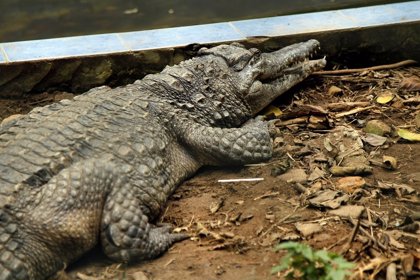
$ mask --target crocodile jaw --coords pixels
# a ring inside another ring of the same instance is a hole
[[[309,40],[309,41],[292,45],[271,53],[263,53],[254,57],[242,71],[243,76],[254,76],[253,81],[245,95],[245,99],[251,108],[253,116],[256,114],[289,89],[303,80],[311,74],[324,68],[326,64],[325,58],[310,60],[319,48],[319,42],[315,40]]]

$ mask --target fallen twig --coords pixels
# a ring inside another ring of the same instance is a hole
[[[279,120],[278,120],[274,122],[275,126],[286,126],[290,125],[297,124],[307,123],[308,121],[308,117],[306,116],[302,117],[300,117],[283,121]]]
[[[341,102],[337,103],[330,103],[326,105],[326,108],[329,110],[334,111],[338,111],[347,110],[356,107],[365,107],[370,105],[370,102]]]
[[[397,280],[396,271],[396,264],[393,262],[391,263],[387,266],[386,273],[386,280]]]
[[[405,104],[410,103],[416,104],[420,103],[420,96],[414,96],[416,97],[412,97],[408,99],[402,101],[404,105]]]
[[[373,106],[371,106],[360,108],[356,108],[345,112],[339,113],[335,115],[336,118],[340,118],[346,116],[358,113],[368,110],[369,110],[375,107],[375,106],[371,105]]]
[[[359,225],[358,230],[362,233],[373,242],[373,244],[378,246],[378,247],[384,251],[387,251],[387,247],[382,243],[374,237],[366,230],[362,227],[360,227]],[[350,221],[354,226],[356,226],[356,222],[354,222],[351,218]]]
[[[281,193],[277,192],[270,192],[272,193],[267,193],[260,196],[254,198],[253,200],[255,201],[257,200],[266,198],[279,195]]]
[[[363,68],[349,69],[330,70],[320,71],[312,73],[312,75],[339,75],[357,73],[368,71],[373,71],[384,70],[393,69],[410,65],[417,64],[417,61],[413,60],[405,60],[397,63],[381,65]]]
[[[360,223],[362,214],[358,218],[357,223],[355,224],[351,234],[350,237],[346,243],[343,247],[341,251],[341,254],[347,253],[350,249],[353,242],[360,228]]]
[[[374,236],[374,234],[372,224],[373,224],[371,214],[371,210],[368,208],[366,208],[366,211],[369,223],[370,232],[372,239]]]

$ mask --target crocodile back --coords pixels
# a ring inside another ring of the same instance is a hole
[[[134,102],[127,89],[110,91],[109,87],[102,87],[93,90],[71,101],[67,100],[41,108],[36,108],[27,115],[6,124],[0,128],[0,208],[13,202],[20,191],[28,188],[32,189],[39,188],[62,170],[82,159],[91,158],[104,153],[118,153],[118,144],[127,142],[140,127],[144,134],[145,121],[147,103],[139,101]]]

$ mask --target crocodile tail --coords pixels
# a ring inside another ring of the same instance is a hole
[[[18,237],[19,228],[19,224],[15,222],[13,217],[8,212],[6,208],[0,208],[0,279],[5,280],[16,280],[31,279],[27,268],[25,264],[23,255],[19,254],[19,247],[22,247],[24,240]]]

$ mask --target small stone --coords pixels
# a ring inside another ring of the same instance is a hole
[[[383,122],[379,120],[370,120],[372,121],[368,121],[364,129],[365,132],[368,133],[376,134],[377,135],[382,136],[391,134],[391,127]]]

